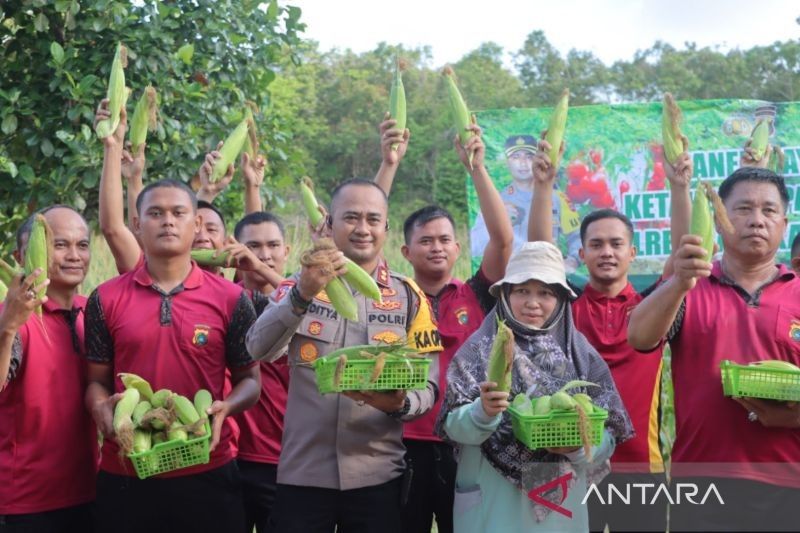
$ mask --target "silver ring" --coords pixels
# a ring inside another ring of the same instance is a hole
[[[36,298],[36,294],[33,290],[29,290],[26,292],[26,296],[28,300],[33,300]]]
[[[758,417],[756,413],[752,411],[751,410],[748,414],[748,421],[751,422],[756,422],[758,419]]]

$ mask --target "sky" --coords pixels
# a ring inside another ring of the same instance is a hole
[[[800,26],[796,21],[800,13],[800,2],[793,0],[597,0],[593,1],[563,0],[458,0],[286,0],[304,11],[301,19],[308,25],[302,37],[319,42],[322,50],[350,48],[357,53],[372,50],[381,41],[413,48],[428,45],[432,47],[434,67],[456,61],[483,42],[494,41],[507,51],[506,64],[511,65],[511,53],[519,50],[530,32],[543,29],[548,40],[564,55],[571,49],[590,50],[607,65],[619,60],[630,60],[637,50],[647,49],[660,39],[682,50],[688,40],[700,46],[718,46],[724,51],[736,48],[745,49],[774,42],[800,38]]]

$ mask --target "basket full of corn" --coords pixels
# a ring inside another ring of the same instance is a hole
[[[313,365],[316,376],[318,389],[321,394],[354,390],[420,390],[426,387],[431,359],[401,344],[399,345],[360,345],[339,349],[315,361]]]
[[[776,360],[767,360],[754,362],[747,365],[740,365],[728,360],[723,360],[720,365],[724,396],[739,397],[747,397],[787,401],[800,401],[800,368],[793,364],[786,361]]]
[[[604,425],[609,413],[604,409],[593,404],[590,397],[584,393],[569,395],[566,391],[571,388],[594,385],[588,382],[576,380],[568,383],[560,390],[551,396],[547,395],[531,399],[524,394],[517,394],[508,410],[511,418],[513,431],[516,438],[530,449],[583,446],[589,456],[591,445],[601,444]]]
[[[209,462],[210,456],[209,448],[211,433],[207,412],[213,401],[210,393],[205,388],[196,392],[194,401],[166,389],[153,392],[149,383],[137,375],[124,373],[119,375],[126,389],[115,407],[114,420],[114,431],[121,455],[131,460],[137,476],[141,479]]]

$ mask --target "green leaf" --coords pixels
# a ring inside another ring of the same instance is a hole
[[[185,44],[180,47],[176,53],[176,56],[185,64],[190,66],[194,52],[194,44]]]
[[[2,124],[0,128],[4,134],[9,135],[15,132],[18,124],[16,116],[13,114],[9,114],[3,119]]]
[[[46,138],[41,141],[40,148],[45,157],[50,157],[53,155],[54,149],[52,142]]]
[[[64,61],[64,50],[62,46],[57,42],[53,41],[50,46],[50,52],[52,57],[54,61],[57,65],[62,65]]]
[[[40,12],[34,20],[34,27],[37,32],[44,32],[48,31],[49,27],[49,20],[44,14]]]
[[[28,165],[22,165],[19,169],[19,175],[23,181],[29,184],[33,183],[35,179],[35,174],[33,169]]]

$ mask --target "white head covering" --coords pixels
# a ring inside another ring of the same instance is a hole
[[[551,243],[543,241],[525,242],[512,256],[506,268],[505,276],[490,287],[489,291],[492,296],[497,297],[500,293],[503,284],[521,284],[533,279],[549,285],[560,285],[574,300],[577,296],[567,283],[563,257],[559,249]]]

